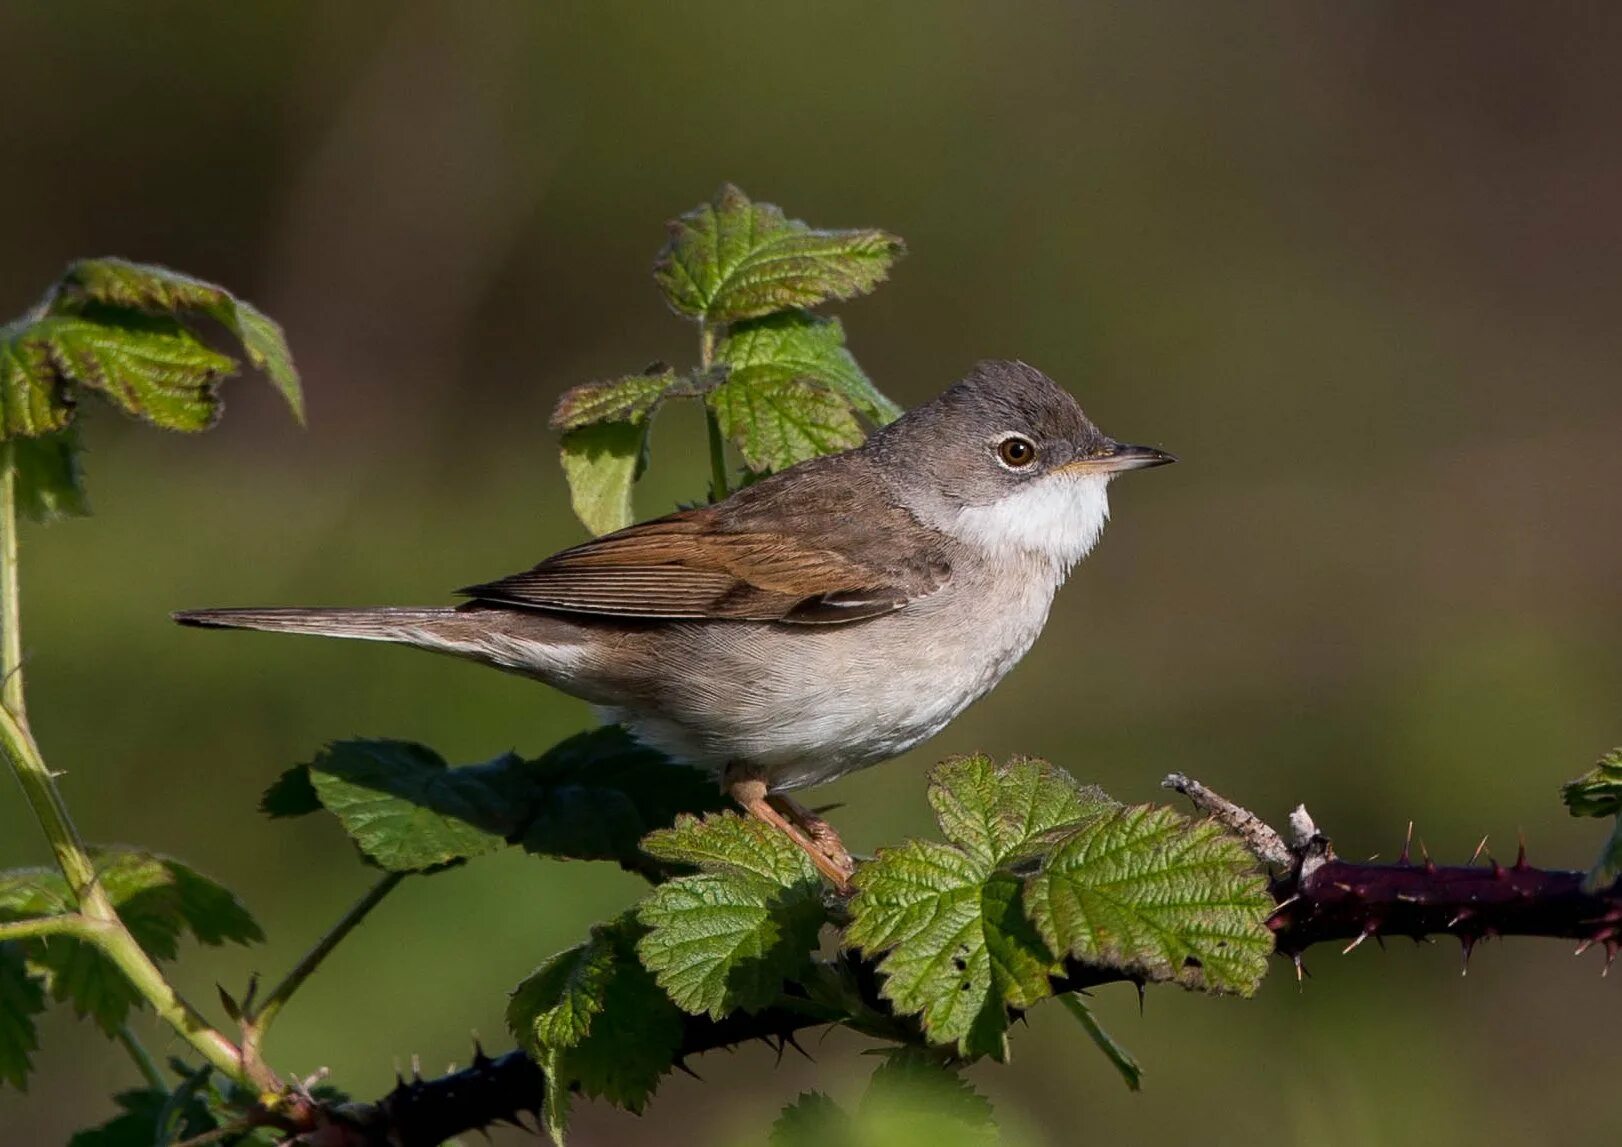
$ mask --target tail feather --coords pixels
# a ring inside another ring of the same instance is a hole
[[[173,620],[183,625],[205,628],[238,629],[295,633],[366,640],[415,642],[417,635],[456,614],[455,607],[365,607],[319,608],[280,607],[272,608],[210,609],[182,611],[172,614]]]

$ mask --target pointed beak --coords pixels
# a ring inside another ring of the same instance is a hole
[[[1063,467],[1064,471],[1095,474],[1112,474],[1170,464],[1178,460],[1175,456],[1158,448],[1109,441],[1102,450],[1073,460]]]

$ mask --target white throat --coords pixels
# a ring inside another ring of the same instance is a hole
[[[1110,515],[1107,494],[1108,476],[1055,474],[1037,480],[994,504],[961,508],[947,528],[957,538],[992,555],[1026,554],[1050,561],[1061,577],[1088,554],[1097,542]]]

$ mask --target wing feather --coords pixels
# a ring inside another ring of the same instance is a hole
[[[458,591],[483,603],[610,617],[776,621],[805,624],[839,624],[892,612],[939,589],[950,578],[943,538],[886,500],[863,497],[852,477],[813,462],[786,471],[742,491],[715,506],[683,511],[622,530],[558,553],[529,570]]]

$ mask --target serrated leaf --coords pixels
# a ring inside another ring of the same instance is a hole
[[[795,307],[810,307],[830,299],[846,299],[869,291],[886,277],[891,264],[905,251],[900,238],[875,229],[817,230],[798,220],[788,219],[776,205],[752,202],[740,189],[725,184],[712,200],[670,223],[670,236],[655,265],[655,278],[671,307],[678,313],[716,323],[729,323]]]
[[[549,1132],[561,1144],[572,1092],[576,1086],[589,1097],[600,1097],[638,1113],[652,1096],[660,1078],[672,1068],[681,1039],[681,1015],[637,958],[635,942],[642,930],[629,912],[607,924],[596,926],[586,942],[548,959],[512,992],[507,1011],[507,1025],[527,1054],[544,1069],[546,1092],[544,1109]]]
[[[199,432],[215,424],[221,408],[217,384],[237,367],[233,360],[208,348],[191,331],[172,318],[98,308],[81,314],[51,316],[32,323],[26,338],[40,341],[53,375],[36,386],[77,384],[95,389],[126,412],[165,429]]]
[[[1079,785],[1068,773],[1041,759],[1016,757],[1000,765],[984,755],[951,757],[932,771],[927,796],[945,836],[988,869],[1010,863],[1045,848],[1088,813],[1113,803],[1098,789]]]
[[[205,1099],[194,1089],[187,1093],[171,1093],[150,1088],[120,1092],[113,1098],[122,1111],[98,1127],[78,1132],[70,1139],[68,1147],[147,1147],[195,1137],[217,1129],[218,1124],[208,1110]]]
[[[35,437],[18,437],[10,445],[16,471],[16,495],[18,510],[32,521],[46,523],[62,518],[88,515],[90,511],[80,461],[81,449],[76,428],[71,426],[62,430]]]
[[[72,313],[89,304],[132,309],[158,315],[179,315],[190,311],[206,314],[226,327],[239,341],[252,364],[263,371],[281,393],[300,424],[305,420],[301,385],[282,328],[261,311],[221,287],[160,266],[135,263],[116,258],[79,260],[70,266],[56,289],[51,309]]]
[[[705,398],[723,433],[736,445],[750,469],[778,471],[810,458],[854,448],[864,440],[866,433],[846,400],[833,392],[796,380],[762,381],[750,386],[728,380]]]
[[[44,435],[63,429],[72,419],[74,411],[70,382],[52,356],[49,338],[37,330],[38,322],[20,321],[0,327],[0,436],[9,439]]]
[[[618,726],[608,726],[566,739],[536,760],[529,768],[533,805],[525,812],[521,843],[526,850],[537,854],[570,858],[615,860],[629,869],[648,870],[648,856],[641,850],[641,841],[650,831],[671,825],[679,814],[719,811],[727,805],[712,777],[698,769],[675,763],[662,753],[643,747]]]
[[[323,806],[311,780],[308,764],[300,764],[287,769],[262,793],[259,803],[259,811],[272,819],[294,818],[312,814],[321,810]]]
[[[992,1105],[953,1068],[942,1063],[938,1055],[915,1047],[904,1047],[887,1052],[883,1063],[874,1071],[857,1111],[860,1121],[871,1123],[876,1119],[908,1123],[916,1138],[910,1141],[922,1143],[983,1143],[996,1140]],[[884,1138],[874,1138],[873,1142],[890,1142]]]
[[[487,765],[451,769],[439,754],[419,744],[389,740],[350,740],[332,744],[307,765],[311,782],[322,804],[336,816],[364,855],[384,869],[397,872],[419,872],[493,851],[505,845],[505,832],[510,830],[514,812],[488,781],[493,772],[509,771],[522,762],[509,755]]]
[[[850,1115],[823,1092],[810,1091],[802,1093],[783,1110],[771,1128],[768,1147],[847,1147],[854,1143],[854,1125]]]
[[[34,1017],[45,1009],[45,993],[43,985],[28,969],[22,944],[0,942],[0,1083],[26,1092],[28,1076],[32,1070],[31,1055],[38,1047]]]
[[[1062,993],[1059,1000],[1077,1020],[1094,1043],[1105,1055],[1130,1090],[1137,1091],[1141,1089],[1142,1070],[1136,1059],[1103,1028],[1087,1005],[1077,993]]]
[[[660,372],[626,376],[617,379],[583,384],[567,390],[560,397],[551,415],[550,426],[557,430],[570,430],[600,422],[624,422],[639,424],[652,414],[678,377],[674,370],[666,369]]]
[[[578,518],[593,534],[601,535],[630,525],[634,519],[631,498],[632,487],[645,462],[646,425],[629,422],[598,422],[567,431],[561,439],[562,463],[570,490],[571,504]]]
[[[1274,905],[1255,860],[1242,843],[1211,820],[1193,822],[1169,809],[1150,806],[1102,807],[1058,843],[1026,886],[1026,911],[1053,952],[1086,962],[1129,971],[1150,980],[1171,980],[1191,988],[1251,995],[1264,975],[1273,937],[1265,923]]]
[[[1580,777],[1563,785],[1561,792],[1562,799],[1573,816],[1592,817],[1616,816],[1622,813],[1622,747],[1605,753],[1589,771]]]
[[[97,849],[92,852],[100,882],[136,941],[157,960],[171,960],[177,955],[180,936],[188,932],[200,942],[211,945],[262,941],[263,933],[241,902],[222,886],[180,862],[166,856],[138,851]],[[70,936],[49,935],[20,942],[34,968],[46,975],[53,999],[72,1003],[78,1015],[93,1018],[106,1034],[114,1034],[142,999],[115,965],[93,946]],[[0,921],[67,912],[72,901],[65,881],[56,873],[37,869],[0,873]]]
[[[821,880],[806,855],[783,834],[760,822],[729,813],[698,818],[683,815],[672,828],[653,833],[644,842],[643,849],[660,860],[699,867],[699,873],[676,878],[656,887],[638,907],[638,919],[649,931],[637,945],[642,960],[674,1002],[685,1011],[719,1018],[734,1010],[758,1011],[778,998],[785,980],[807,969],[820,927],[826,919]]]
[[[994,873],[988,863],[957,848],[935,842],[912,841],[898,848],[886,849],[856,871],[852,922],[846,931],[845,942],[870,954],[880,953],[881,994],[903,1014],[919,1013],[932,1042],[955,1045],[963,1056],[1006,1058],[1007,1007],[1029,1007],[1051,993],[1049,975],[1057,966],[1020,911],[1020,882],[1012,874]]]
[[[845,346],[844,330],[838,318],[820,318],[796,309],[733,325],[716,346],[715,361],[729,368],[726,382],[747,386],[792,381],[814,383],[844,398],[855,410],[879,426],[898,418],[902,409],[876,389]]]

